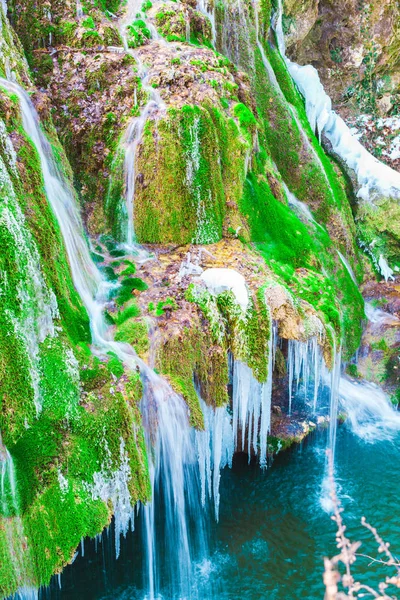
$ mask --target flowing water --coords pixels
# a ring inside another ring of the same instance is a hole
[[[198,556],[205,560],[207,553],[207,545],[204,538],[206,529],[201,517],[200,475],[195,448],[194,433],[189,426],[187,409],[182,399],[174,393],[167,383],[137,357],[133,349],[126,344],[114,342],[103,317],[103,311],[107,297],[108,284],[101,279],[101,275],[91,259],[85,238],[77,204],[73,192],[58,170],[51,148],[40,129],[37,114],[27,94],[16,84],[0,79],[0,86],[17,95],[20,104],[24,128],[36,147],[39,155],[47,198],[58,221],[64,240],[75,286],[89,314],[94,346],[105,354],[109,351],[115,352],[129,370],[140,369],[145,391],[142,403],[142,408],[153,489],[153,502],[140,511],[139,518],[143,532],[144,565],[145,580],[142,585],[147,591],[149,600],[159,596],[159,581],[165,581],[165,576],[161,576],[158,567],[164,553],[175,558],[174,567],[169,569],[170,577],[168,588],[173,597],[178,597],[183,589],[186,595],[191,585],[194,538],[198,539]],[[93,495],[106,501],[111,500],[116,514],[115,549],[118,556],[120,534],[126,535],[133,516],[133,510],[127,501],[127,467],[123,446],[121,452],[121,467],[116,472],[112,480],[106,480],[99,472],[93,483]],[[165,507],[167,518],[162,523],[158,517],[158,504]],[[160,546],[163,554],[159,558]],[[177,445],[181,449],[178,456]],[[198,485],[198,494],[194,489]]]
[[[143,92],[147,94],[148,100],[144,107],[139,111],[139,115],[131,120],[126,131],[124,143],[125,149],[125,162],[124,166],[125,176],[125,195],[127,215],[127,227],[126,242],[129,248],[133,248],[135,243],[134,212],[135,181],[136,177],[135,164],[138,146],[142,138],[143,131],[148,118],[157,111],[165,109],[165,105],[158,91],[150,85],[148,81],[150,75],[148,70],[142,62],[137,52],[129,48],[128,33],[128,28],[134,21],[137,15],[141,10],[142,0],[128,0],[125,10],[124,16],[120,24],[120,31],[124,46],[125,51],[133,56],[138,64],[138,74],[141,80],[141,88]],[[155,27],[146,21],[146,26],[150,29],[152,38],[159,40],[160,45],[164,43],[160,38]]]

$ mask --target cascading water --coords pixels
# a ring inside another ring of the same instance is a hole
[[[216,45],[216,35],[215,12],[215,2],[209,3],[208,4],[207,0],[197,0],[197,9],[209,19],[211,24],[212,32],[212,43],[215,48]],[[211,10],[210,8],[211,5]]]
[[[195,565],[208,559],[208,530],[206,518],[206,511],[202,510],[200,489],[201,485],[194,430],[188,427],[187,408],[182,398],[172,392],[164,382],[158,378],[144,379],[145,390],[141,408],[147,440],[147,447],[153,449],[149,455],[151,480],[153,492],[153,501],[139,510],[139,517],[143,523],[146,570],[147,581],[145,583],[146,597],[150,600],[157,598],[200,598],[195,581]]]
[[[339,390],[340,404],[347,416],[352,431],[366,442],[373,443],[379,440],[390,440],[394,438],[400,430],[400,413],[393,406],[385,393],[376,385],[367,381],[359,382],[351,381],[343,376],[340,380]]]
[[[14,597],[15,600],[37,600],[38,595],[37,590],[31,587],[32,571],[32,562],[30,554],[30,549],[27,544],[23,526],[22,520],[19,514],[19,502],[15,469],[12,457],[7,449],[2,443],[0,439],[0,520],[7,539],[10,564],[16,582],[19,587]]]
[[[80,20],[82,19],[84,14],[82,4],[80,0],[76,0],[76,17],[79,21]]]
[[[320,226],[314,218],[307,204],[301,201],[292,193],[284,182],[282,182],[283,187],[285,191],[288,201],[289,205],[299,217],[299,218],[307,223],[311,223],[315,226]]]
[[[330,142],[333,150],[347,165],[356,174],[359,188],[357,193],[358,197],[370,202],[377,196],[382,195],[396,199],[400,199],[400,174],[378,160],[368,152],[352,134],[350,130],[341,117],[332,110],[332,102],[322,86],[316,69],[312,65],[300,66],[287,58],[285,52],[285,43],[282,23],[283,11],[282,0],[278,0],[278,10],[274,20],[278,46],[290,74],[305,99],[307,116],[313,130],[318,133],[321,139],[323,133]],[[388,265],[385,258],[381,255],[379,263],[382,275],[387,279],[393,276],[393,272]]]
[[[333,353],[333,365],[330,374],[330,412],[329,417],[330,421],[329,428],[329,449],[334,463],[337,432],[339,398],[339,391],[341,371],[341,351],[336,349],[336,344]]]
[[[254,7],[257,46],[261,55],[264,67],[271,83],[288,109],[302,137],[305,146],[318,164],[321,172],[326,182],[327,187],[330,191],[332,195],[334,199],[334,194],[330,183],[320,158],[303,127],[298,115],[295,107],[287,101],[278,81],[273,69],[267,57],[259,35],[259,18],[258,13],[259,9],[258,2],[255,2]]]
[[[1,514],[6,517],[14,515],[18,513],[17,487],[16,482],[15,470],[12,458],[7,449],[2,445],[0,437],[0,488],[1,510]]]
[[[58,316],[57,301],[52,291],[48,289],[43,277],[40,267],[41,262],[38,250],[33,238],[26,226],[25,218],[18,203],[13,184],[3,160],[0,156],[0,191],[2,202],[0,209],[0,227],[6,231],[8,236],[12,237],[16,246],[19,250],[17,261],[17,268],[21,274],[17,289],[19,304],[19,311],[18,315],[8,310],[8,318],[10,325],[15,331],[25,348],[33,391],[33,398],[37,414],[41,411],[40,369],[39,346],[47,336],[53,337],[55,333],[53,318]],[[16,169],[16,155],[9,138],[5,135],[5,141],[7,149],[8,163],[11,169]]]
[[[46,194],[60,226],[66,247],[75,286],[89,314],[94,344],[105,353],[109,351],[115,352],[129,369],[140,368],[145,388],[143,407],[147,428],[148,454],[151,459],[154,501],[144,508],[146,526],[148,583],[150,598],[154,598],[157,591],[157,559],[152,549],[153,540],[159,535],[153,518],[155,514],[154,502],[158,502],[159,491],[171,500],[164,505],[168,511],[169,539],[176,527],[175,544],[170,546],[171,554],[179,553],[182,544],[187,548],[190,544],[186,527],[182,522],[200,508],[200,478],[193,436],[188,420],[187,409],[182,399],[175,394],[170,387],[137,357],[133,349],[126,344],[114,342],[111,338],[103,318],[103,310],[107,288],[91,258],[84,238],[82,225],[73,193],[59,172],[50,147],[40,130],[35,110],[27,94],[17,85],[1,79],[0,85],[18,96],[22,113],[24,129],[36,146],[40,159]],[[113,502],[117,525],[116,538],[126,532],[133,512],[124,505],[123,473],[115,478],[115,486],[111,482],[95,481],[92,493],[102,498],[105,489]],[[187,560],[179,568],[173,581],[174,597],[181,597],[178,591],[181,585],[186,589],[191,582],[189,571],[191,551]],[[194,525],[195,535],[200,539],[206,529],[198,515]],[[182,444],[178,463],[175,455],[179,438]],[[198,554],[205,551],[206,543],[202,540]],[[192,492],[189,501],[185,496],[189,486]],[[175,567],[183,560],[183,555],[179,554]],[[149,426],[159,429],[157,433],[149,430]],[[178,511],[175,502],[180,502]],[[194,508],[197,498],[198,506]]]
[[[145,68],[137,53],[129,48],[129,43],[127,34],[128,26],[132,24],[136,16],[141,10],[142,1],[138,0],[129,0],[126,9],[124,17],[120,24],[120,32],[123,42],[125,51],[134,57],[139,67],[138,71],[141,82],[142,90],[147,94],[148,98],[146,105],[142,108],[138,117],[134,117],[129,124],[125,136],[125,161],[124,165],[125,177],[125,193],[127,216],[127,226],[126,243],[129,248],[133,248],[135,244],[134,213],[135,179],[136,179],[135,164],[138,146],[141,140],[143,132],[147,119],[158,110],[161,111],[165,109],[165,105],[161,98],[159,92],[148,83],[149,75],[148,69]],[[158,39],[161,44],[162,42],[155,28],[148,23],[146,24],[150,29],[153,39]]]
[[[113,341],[103,318],[103,310],[109,285],[102,281],[99,271],[91,260],[74,194],[58,170],[51,148],[41,131],[35,110],[27,94],[17,85],[5,80],[0,80],[0,85],[19,98],[24,128],[36,147],[40,159],[46,195],[60,226],[70,263],[74,284],[89,314],[94,345],[104,352],[114,351],[129,369],[140,368],[145,391],[142,405],[153,489],[153,501],[139,511],[144,533],[144,542],[147,579],[144,584],[144,593],[150,599],[166,594],[172,597],[195,597],[194,560],[201,562],[207,559],[207,528],[201,508],[205,478],[201,478],[194,430],[189,427],[187,409],[182,399],[173,392],[169,386],[138,358],[130,346]],[[265,466],[267,434],[269,430],[273,356],[271,336],[268,381],[264,384],[257,384],[250,373],[245,374],[250,387],[247,391],[234,385],[235,407],[233,412],[234,430],[237,441],[240,427],[243,440],[248,427],[248,438],[255,454],[260,453],[260,463]],[[111,500],[116,514],[116,551],[119,552],[119,536],[126,533],[133,514],[126,501],[126,466],[122,447],[120,468],[110,480],[99,473],[90,488],[94,497]],[[217,470],[225,461],[219,457],[218,445],[224,442],[215,434],[210,449],[214,458],[214,501],[217,515],[219,474]],[[160,548],[168,547],[169,567],[162,559]],[[161,523],[157,516],[160,508],[166,511],[165,523]],[[236,379],[245,366],[239,363],[235,367]],[[260,450],[257,445],[258,417],[260,421]],[[244,415],[243,404],[249,407],[249,415]],[[254,398],[244,395],[254,391]]]

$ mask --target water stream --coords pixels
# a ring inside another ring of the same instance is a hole
[[[141,80],[141,89],[147,96],[147,101],[145,105],[140,111],[139,115],[131,120],[126,130],[124,143],[125,149],[125,161],[124,165],[125,177],[125,195],[127,215],[127,228],[126,241],[128,248],[139,249],[135,243],[134,212],[135,180],[136,178],[135,164],[138,146],[141,140],[144,128],[148,118],[157,111],[161,111],[165,110],[165,104],[162,100],[158,90],[149,85],[149,71],[140,59],[139,54],[129,47],[128,28],[134,21],[137,14],[141,12],[142,0],[128,0],[123,18],[121,20],[119,29],[123,42],[125,51],[134,57],[138,65],[138,74]],[[160,38],[155,27],[146,21],[146,25],[149,29],[153,39],[157,39],[160,44],[166,43]]]
[[[400,198],[400,174],[381,162],[369,153],[353,135],[343,120],[332,108],[332,102],[322,86],[318,73],[314,67],[310,65],[300,66],[286,57],[286,52],[282,21],[283,11],[282,0],[278,0],[278,11],[273,19],[280,52],[292,77],[306,101],[306,110],[311,128],[321,136],[323,132],[331,143],[334,152],[343,159],[349,168],[355,172],[359,183],[358,197],[371,202],[375,196],[383,195],[398,199]]]

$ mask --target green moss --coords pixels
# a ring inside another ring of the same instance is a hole
[[[129,318],[122,323],[119,324],[115,333],[114,340],[128,343],[133,346],[138,355],[142,357],[147,353],[150,347],[149,336],[149,330],[147,322],[143,319],[139,320],[135,320],[134,318]]]
[[[14,459],[19,500],[20,518],[11,515],[7,507],[7,520],[0,515],[0,594],[8,597],[22,583],[38,587],[49,582],[53,572],[59,572],[72,557],[81,537],[97,535],[111,519],[111,507],[105,501],[93,500],[91,489],[94,472],[109,473],[121,465],[121,438],[132,470],[129,485],[132,504],[149,499],[150,491],[144,440],[138,403],[141,397],[141,384],[139,374],[124,375],[124,366],[115,354],[101,360],[91,354],[89,346],[91,340],[88,316],[74,287],[63,242],[58,225],[46,199],[39,158],[33,144],[23,131],[17,99],[0,92],[0,118],[9,132],[19,159],[15,161],[1,129],[0,138],[0,241],[2,248],[0,259],[1,282],[0,331],[0,426],[2,437]],[[70,170],[50,122],[44,124],[59,167],[68,180]],[[119,264],[104,268],[109,277],[115,281]],[[15,530],[17,546],[9,552],[11,530]],[[116,116],[109,112],[106,117],[107,127],[114,126]],[[135,271],[128,260],[123,278]],[[96,251],[99,262],[105,261],[98,245]],[[134,287],[145,288],[143,280],[135,280]],[[20,551],[22,564],[16,567],[16,556]],[[121,285],[130,290],[131,283]],[[115,377],[120,380],[116,390]]]
[[[128,46],[131,48],[135,48],[144,44],[151,38],[151,34],[144,21],[140,19],[133,22],[128,28]]]
[[[263,255],[273,258],[280,263],[286,263],[291,265],[295,268],[299,266],[305,266],[314,262],[317,247],[306,227],[290,209],[287,205],[283,204],[274,197],[265,178],[258,177],[253,173],[249,173],[244,186],[244,192],[239,204],[240,210],[246,218],[250,228],[252,241],[263,244],[262,249]]]
[[[121,271],[120,276],[125,277],[135,274],[136,270],[136,268],[135,264],[128,261],[124,261],[128,266],[124,269]]]
[[[164,315],[166,309],[167,310],[176,310],[178,307],[175,299],[170,297],[168,297],[164,300],[160,300],[155,307],[153,303],[149,303],[149,312],[153,312],[155,311],[156,316],[160,316]]]
[[[123,310],[119,311],[116,317],[116,320],[119,325],[123,324],[127,319],[132,318],[138,317],[140,314],[140,310],[135,299],[132,299],[124,308]]]
[[[166,118],[156,121],[149,120],[146,124],[137,168],[143,175],[142,183],[137,187],[135,202],[135,229],[139,242],[164,243],[213,243],[221,239],[226,211],[226,200],[231,194],[240,195],[237,191],[242,179],[243,167],[238,169],[244,162],[243,142],[236,124],[222,115],[213,107],[184,106],[181,110],[169,109]]]
[[[114,269],[110,266],[106,266],[102,268],[102,271],[105,277],[108,281],[117,281],[118,279],[118,273],[115,273]]]
[[[148,286],[144,280],[139,278],[135,278],[127,277],[129,278],[125,278],[121,281],[121,285],[126,288],[127,288],[132,291],[133,289],[141,291],[148,289]]]
[[[227,350],[215,344],[210,344],[209,333],[206,326],[195,321],[178,336],[171,337],[165,340],[158,353],[157,360],[158,371],[168,378],[175,390],[183,396],[190,410],[190,420],[192,425],[201,429],[205,426],[194,382],[199,386],[202,398],[210,405],[219,406],[225,405],[228,401],[227,387],[228,383],[228,359]]]
[[[112,352],[107,353],[110,358],[107,364],[107,367],[110,373],[112,373],[115,377],[119,378],[120,377],[124,374],[124,368],[122,362],[116,354]]]
[[[90,16],[87,17],[87,18],[82,21],[82,26],[88,29],[95,29],[95,23],[92,17]]]

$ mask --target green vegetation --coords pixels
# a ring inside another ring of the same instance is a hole
[[[144,44],[151,38],[151,34],[144,21],[140,19],[136,19],[128,28],[128,46],[131,48],[135,48]]]

